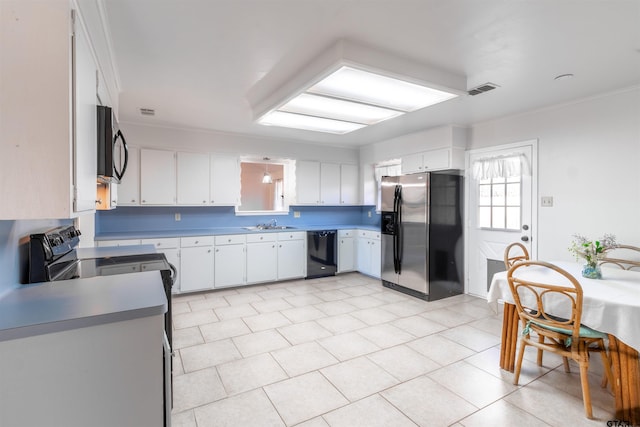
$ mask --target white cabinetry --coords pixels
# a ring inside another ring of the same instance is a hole
[[[311,161],[297,161],[296,166],[296,187],[297,203],[302,204],[321,204],[320,193],[320,163]]]
[[[0,74],[2,81],[2,93],[0,100],[2,139],[0,146],[0,192],[2,199],[0,206],[0,219],[27,219],[72,218],[81,213],[95,210],[96,190],[96,101],[97,69],[88,38],[77,15],[74,22],[69,0],[44,2],[0,1]]]
[[[451,169],[464,169],[464,149],[453,147],[427,151],[419,153],[403,156],[401,160],[401,164],[402,174]]]
[[[157,251],[164,254],[168,262],[178,269],[177,275],[174,279],[173,287],[173,291],[177,292],[180,288],[180,238],[159,238],[157,239],[144,239],[140,240],[140,244],[147,245],[153,245]]]
[[[210,289],[214,288],[214,238],[211,236],[202,236],[198,237],[185,237],[181,238],[180,264],[180,292],[186,292]]]
[[[283,280],[297,278],[301,278],[306,276],[306,232],[280,232],[277,237],[278,241],[277,280]]]
[[[355,237],[357,233],[356,230],[338,230],[338,254],[337,273],[347,272],[356,270],[356,254]]]
[[[140,148],[129,146],[128,153],[128,159],[127,168],[118,189],[118,204],[121,206],[134,206],[140,204]]]
[[[381,246],[380,233],[367,230],[358,230],[357,247],[357,268],[361,273],[378,278],[380,278],[381,272]]]
[[[244,285],[246,279],[245,244],[246,240],[245,235],[224,235],[220,236],[215,236],[215,287],[218,288],[222,287]]]
[[[340,192],[341,188],[340,169],[340,164],[325,163],[321,163],[320,168],[320,203],[324,205],[329,205],[334,206],[340,204]]]
[[[257,234],[251,234],[247,235],[247,284],[273,281],[277,280],[278,274],[278,262],[277,239],[276,233],[261,233]]]
[[[357,165],[343,164],[340,167],[340,205],[353,205],[358,204],[358,193],[359,182],[358,173],[359,169]]]
[[[3,359],[0,365],[1,425],[6,426],[163,426],[163,377],[160,370],[163,363],[162,347],[164,323],[162,314],[146,317],[74,329],[0,342],[0,353]]]
[[[235,206],[239,204],[240,196],[240,171],[237,157],[225,156],[210,154],[210,204],[215,205]]]
[[[208,205],[209,197],[209,186],[210,178],[209,174],[210,164],[209,155],[201,153],[177,152],[177,205]]]
[[[176,201],[176,160],[175,152],[162,150],[148,149],[140,149],[140,183],[141,205],[175,205]]]
[[[297,203],[302,204],[336,206],[343,204],[356,204],[358,196],[358,167],[355,165],[345,165],[329,163],[323,163],[311,161],[298,161],[296,164],[296,185]]]

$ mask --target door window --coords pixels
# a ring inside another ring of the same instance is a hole
[[[478,227],[487,229],[510,230],[519,230],[521,226],[522,185],[520,176],[508,177],[510,178],[502,177],[485,179],[478,181]]]

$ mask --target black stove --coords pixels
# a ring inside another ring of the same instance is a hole
[[[29,242],[29,283],[50,282],[57,282],[72,279],[87,279],[93,277],[135,273],[149,271],[159,271],[167,300],[167,311],[164,316],[165,332],[169,348],[163,355],[168,370],[164,375],[165,389],[170,391],[165,396],[165,425],[169,425],[172,397],[172,367],[171,348],[173,348],[172,335],[172,317],[171,291],[177,272],[176,268],[168,262],[163,253],[135,253],[135,248],[128,252],[131,254],[112,256],[114,248],[96,248],[91,257],[80,257],[78,248],[80,232],[73,225],[57,227],[44,232],[31,234]],[[108,256],[94,256],[102,253],[112,254]]]

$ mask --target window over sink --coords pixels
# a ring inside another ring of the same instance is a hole
[[[289,202],[293,193],[293,167],[294,161],[288,159],[252,158],[241,158],[240,168],[241,190],[240,204],[236,209],[236,215],[288,214],[289,208]]]

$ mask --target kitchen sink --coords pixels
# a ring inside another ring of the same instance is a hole
[[[296,227],[281,225],[283,226],[273,225],[256,225],[258,226],[254,226],[242,227],[245,229],[251,231],[272,230],[284,230],[295,229]]]

